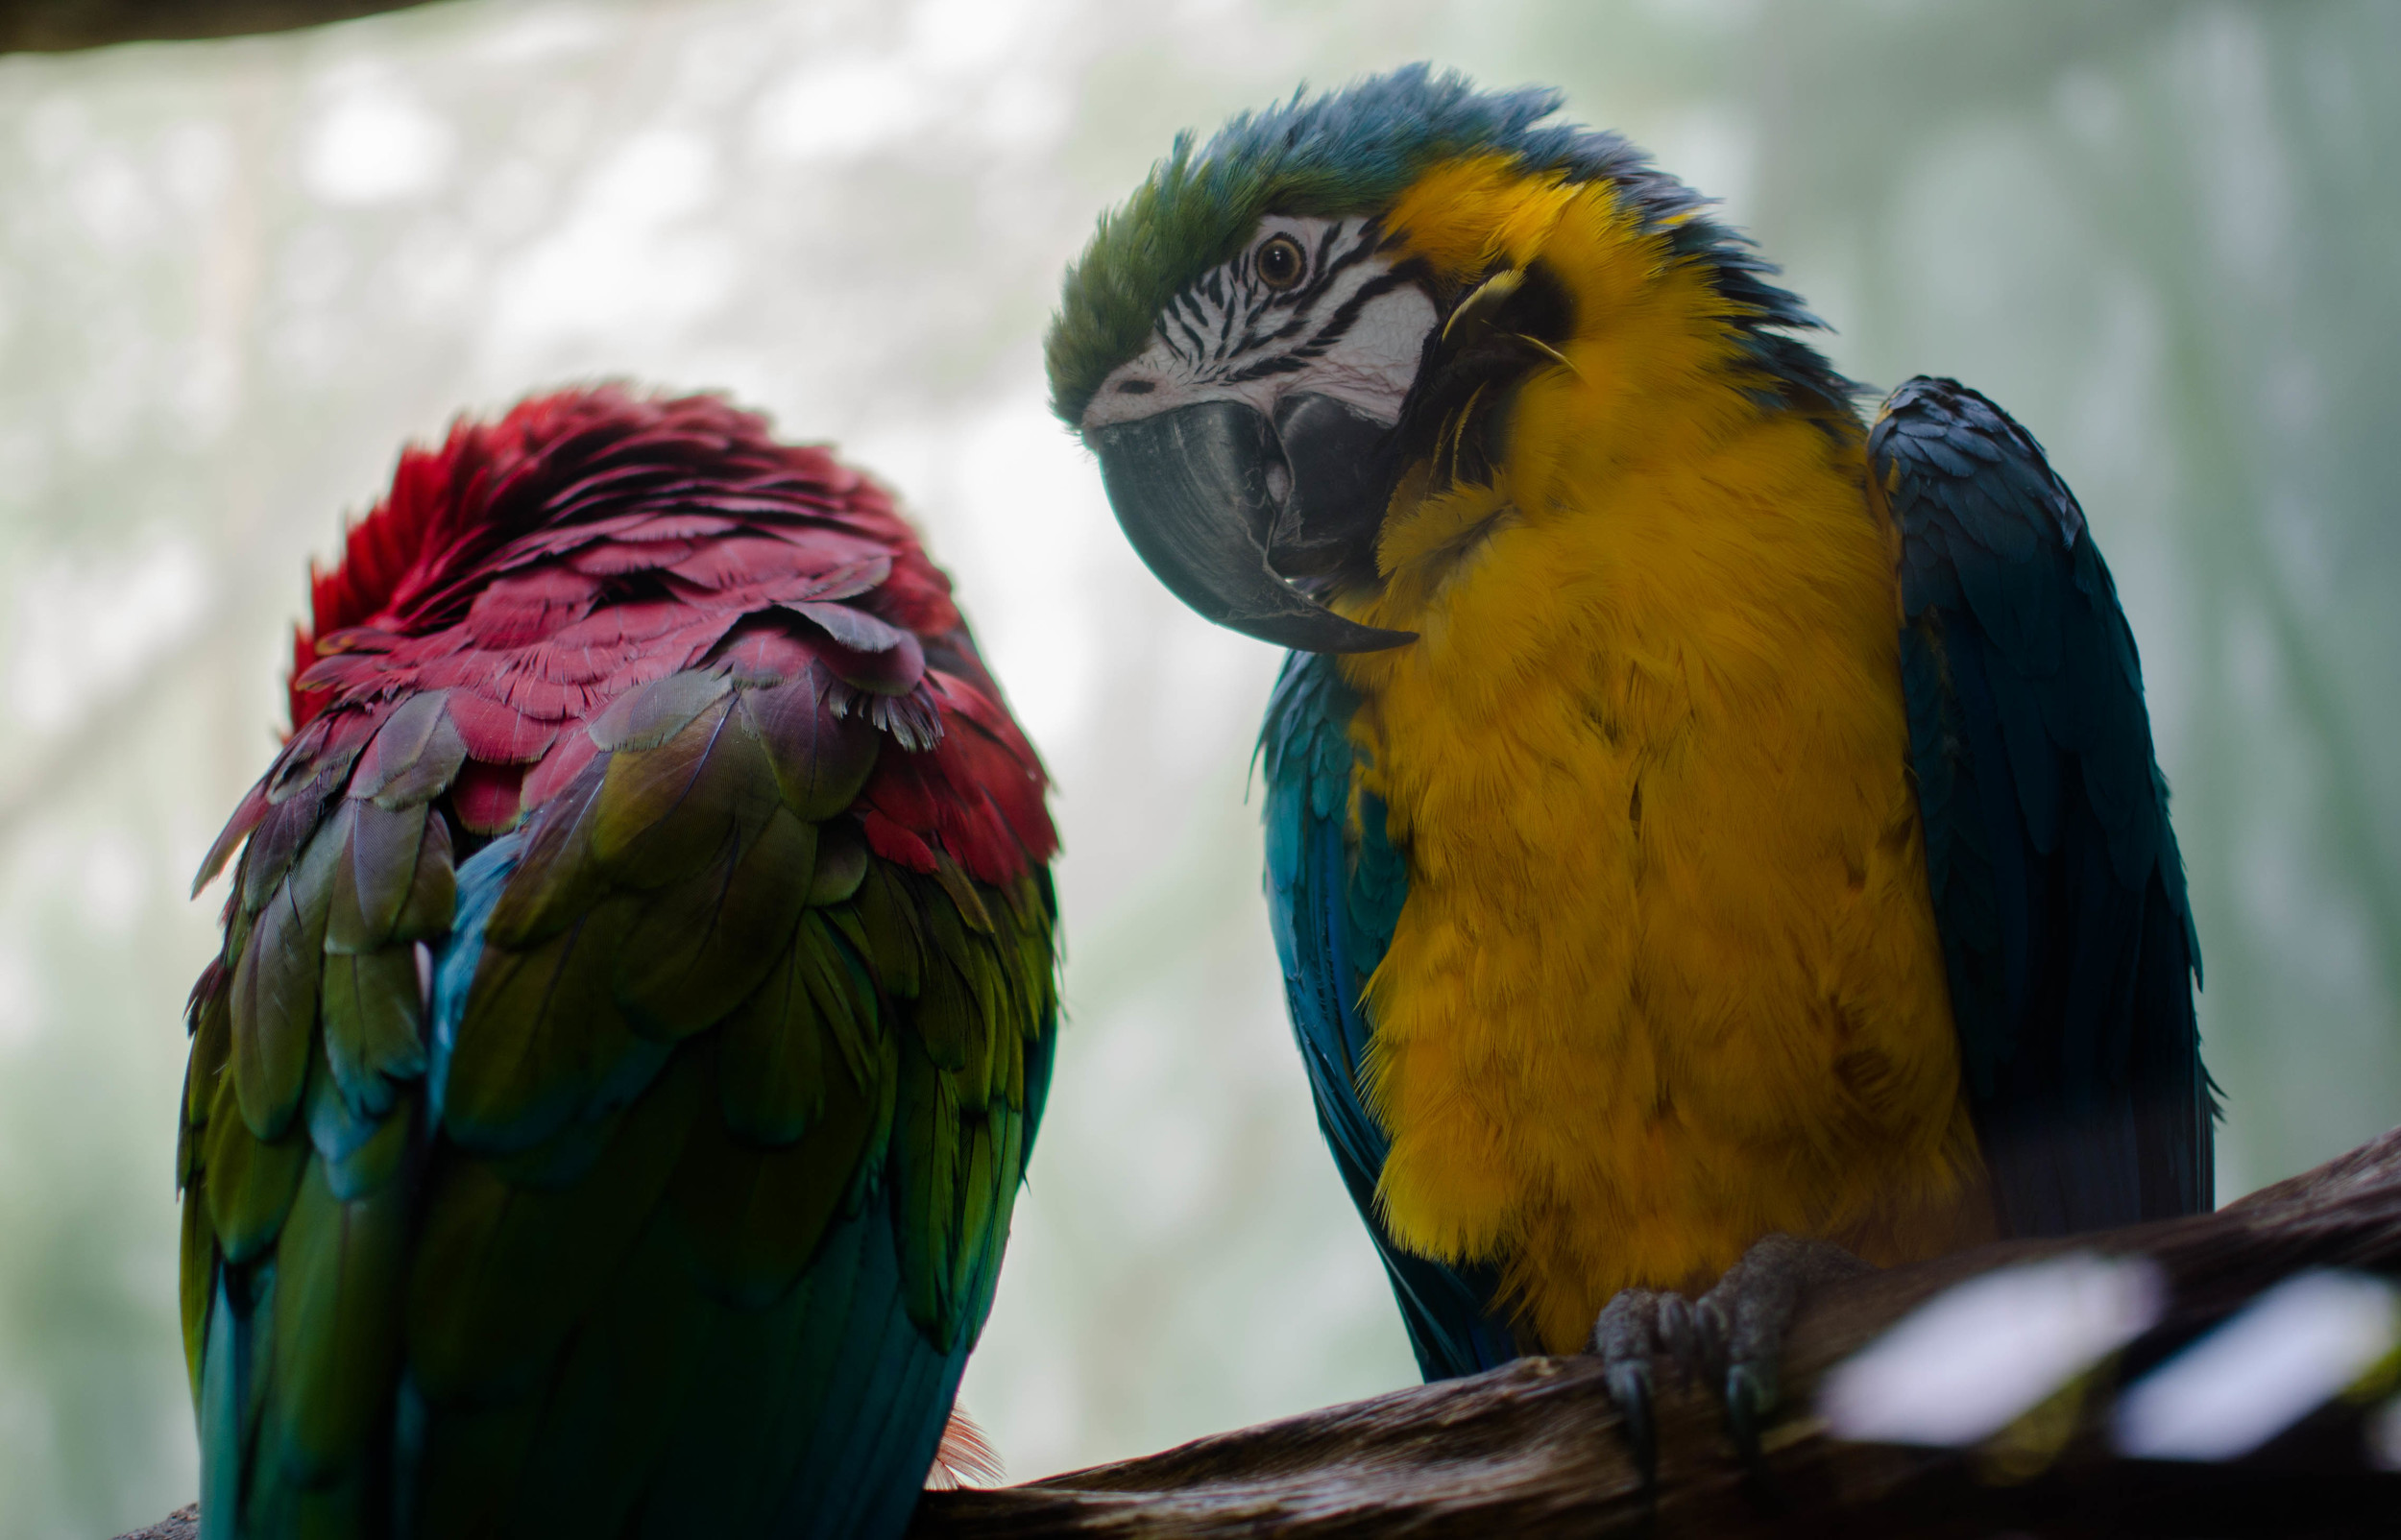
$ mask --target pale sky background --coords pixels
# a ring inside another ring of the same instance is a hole
[[[2401,793],[2387,766],[2401,750],[2393,345],[2401,12],[2375,4],[1484,1],[1473,4],[929,0],[915,5],[695,0],[454,0],[286,37],[0,60],[0,1537],[99,1537],[157,1517],[194,1492],[191,1427],[174,1320],[173,1138],[184,991],[212,950],[217,894],[183,897],[199,853],[271,753],[304,567],[382,488],[400,444],[547,384],[604,375],[730,392],[890,481],[921,520],[1058,786],[1070,1014],[1052,1102],[991,1324],[963,1393],[1019,1480],[1409,1383],[1415,1373],[1382,1279],[1320,1144],[1281,1011],[1245,772],[1275,657],[1169,601],[1117,537],[1089,460],[1045,413],[1038,343],[1062,265],[1179,128],[1415,58],[1568,88],[1574,117],[1624,130],[1755,229],[1837,334],[1836,363],[1885,387],[1917,371],[1955,373],[1997,397],[2048,443],[2112,561],[2141,641],[2210,965],[2203,1031],[2226,1098],[2221,1196],[2303,1169],[2401,1117]]]

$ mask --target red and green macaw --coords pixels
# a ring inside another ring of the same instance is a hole
[[[1071,269],[1047,350],[1055,409],[1093,450],[1124,531],[1162,582],[1205,617],[1293,649],[1265,723],[1269,893],[1294,1024],[1329,1146],[1382,1255],[1428,1378],[1593,1344],[1647,1461],[1651,1362],[1661,1352],[1711,1377],[1744,1443],[1776,1397],[1776,1344],[1800,1291],[1822,1278],[2000,1235],[2044,1235],[2193,1212],[2211,1204],[2213,1103],[2195,1031],[2196,946],[2128,627],[2080,509],[2027,433],[1984,397],[1947,379],[1911,379],[1863,423],[1853,386],[1803,339],[1818,324],[1701,199],[1613,135],[1553,123],[1555,92],[1487,93],[1420,66],[1235,119],[1202,147],[1181,137]]]
[[[220,952],[196,985],[178,1173],[183,1192],[182,1320],[202,1438],[204,1533],[213,1536],[898,1535],[912,1510],[991,1294],[1051,1071],[1056,1016],[1051,827],[1040,762],[1007,713],[938,572],[881,488],[820,450],[775,443],[763,420],[712,397],[649,398],[604,387],[540,397],[402,456],[391,490],[314,585],[313,622],[297,636],[289,739],[203,864],[205,884],[240,846]]]

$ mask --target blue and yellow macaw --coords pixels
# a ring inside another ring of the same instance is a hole
[[[1234,120],[1200,149],[1183,136],[1071,269],[1047,350],[1055,409],[1094,451],[1125,532],[1166,586],[1208,618],[1292,649],[1264,725],[1270,902],[1294,1023],[1325,1138],[1381,1253],[1428,1378],[1595,1344],[1642,1454],[1653,1352],[1713,1367],[1739,1439],[1775,1400],[1775,1346],[1801,1288],[1846,1268],[1922,1258],[1989,1236],[2047,1235],[2207,1209],[2215,1112],[2192,1009],[2198,954],[2129,629],[2079,508],[2023,427],[1952,380],[1911,379],[1864,425],[1850,383],[1802,338],[1819,325],[1705,202],[1614,135],[1550,124],[1556,93],[1487,94],[1421,66]]]

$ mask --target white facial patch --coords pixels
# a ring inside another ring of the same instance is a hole
[[[1161,311],[1146,350],[1107,374],[1080,420],[1082,432],[1203,401],[1241,400],[1273,418],[1278,400],[1304,392],[1337,398],[1384,424],[1394,423],[1420,366],[1423,345],[1437,319],[1434,304],[1418,284],[1394,274],[1392,261],[1378,253],[1382,234],[1369,219],[1329,221],[1277,216],[1263,220],[1243,253],[1187,286]],[[1263,281],[1255,259],[1262,247],[1280,235],[1297,242],[1307,263],[1298,278],[1279,291]]]

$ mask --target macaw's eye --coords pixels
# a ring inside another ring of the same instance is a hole
[[[1255,264],[1260,280],[1272,291],[1288,291],[1300,280],[1306,266],[1305,255],[1299,244],[1292,236],[1279,234],[1265,242],[1256,252]]]

